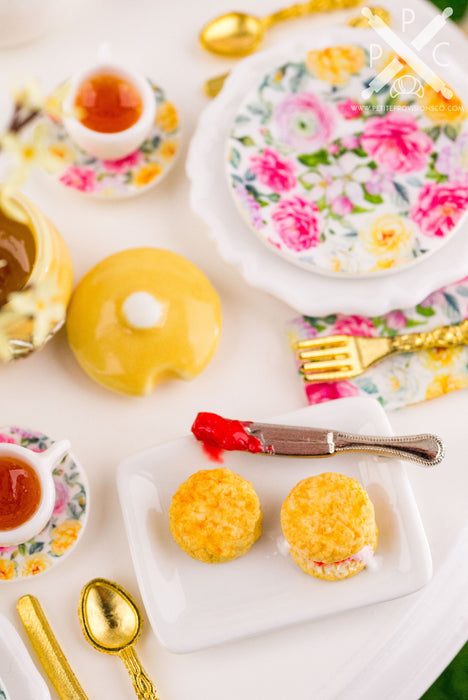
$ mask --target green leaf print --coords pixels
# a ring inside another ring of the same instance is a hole
[[[359,157],[363,158],[368,156],[367,152],[362,148],[362,146],[357,147],[359,148],[352,149],[352,151],[350,151]]]
[[[241,137],[236,137],[234,138],[245,146],[253,146],[255,145],[255,141],[249,136],[245,136]]]
[[[311,167],[315,167],[320,164],[330,164],[328,152],[324,149],[320,149],[320,150],[310,154],[303,154],[298,157],[299,162],[307,166]]]
[[[232,148],[229,155],[229,161],[234,168],[238,168],[240,163],[241,158],[240,154],[238,150],[234,148]]]
[[[420,305],[417,305],[416,308],[417,313],[423,316],[428,317],[435,315],[435,311],[430,307],[424,307]]]
[[[457,140],[460,130],[460,125],[455,126],[455,125],[450,124],[446,124],[444,127],[444,132],[445,134],[450,140],[455,141]]]
[[[43,542],[34,542],[30,545],[29,550],[29,555],[31,555],[35,553],[40,552],[43,550],[44,544]]]
[[[364,195],[364,199],[370,203],[375,204],[379,204],[383,203],[383,199],[380,195],[376,195],[370,194],[363,186]]]
[[[437,141],[441,133],[441,128],[440,124],[435,126],[431,127],[424,130],[424,131],[433,141]]]

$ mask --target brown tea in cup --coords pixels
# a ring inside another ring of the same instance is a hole
[[[79,87],[76,95],[75,104],[80,122],[89,129],[101,133],[115,133],[123,131],[134,125],[139,119],[142,113],[143,105],[142,97],[136,87],[129,81],[116,75],[108,74],[96,74],[83,81]]]
[[[33,468],[24,462],[14,457],[0,457],[0,530],[5,531],[14,529],[21,526],[31,518],[38,509],[41,498],[41,486],[38,476]]]

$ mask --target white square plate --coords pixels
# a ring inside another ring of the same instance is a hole
[[[420,588],[430,579],[432,570],[430,551],[404,465],[398,460],[358,453],[335,456],[327,460],[261,456],[235,452],[225,453],[224,465],[252,482],[259,497],[264,516],[262,536],[245,556],[224,564],[207,564],[191,559],[175,543],[169,530],[168,511],[172,496],[180,484],[194,472],[215,466],[204,454],[199,443],[191,436],[146,450],[127,459],[118,468],[118,485],[127,533],[141,593],[153,630],[163,645],[173,652],[188,652],[300,622],[406,595]],[[379,537],[374,566],[348,579],[337,582],[322,581],[305,574],[286,553],[280,523],[280,507],[292,487],[304,477],[332,470],[354,477],[366,488],[375,506]],[[364,398],[348,398],[302,409],[270,421],[286,424],[338,429],[361,434],[392,435],[386,414],[376,400]]]
[[[45,682],[37,670],[23,642],[15,628],[6,617],[0,614],[0,700],[52,700]]]

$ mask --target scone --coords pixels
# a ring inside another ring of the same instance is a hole
[[[176,543],[191,557],[207,563],[219,563],[229,561],[245,554],[260,536],[262,527],[262,514],[258,497],[251,483],[226,468],[219,468],[198,471],[181,484],[173,496],[169,510],[169,519],[170,529]]]
[[[301,481],[293,488],[283,504],[281,511],[281,524],[284,536],[289,545],[291,557],[307,573],[313,576],[331,581],[346,578],[361,571],[372,556],[377,546],[378,532],[375,520],[374,507],[366,491],[355,479],[335,473],[324,473]]]

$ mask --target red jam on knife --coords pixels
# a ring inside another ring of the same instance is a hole
[[[38,476],[29,465],[15,458],[9,457],[0,457],[0,530],[7,531],[21,526],[31,518],[39,507],[41,496],[41,488]]]
[[[260,453],[264,452],[264,447],[259,439],[249,434],[245,428],[252,423],[236,420],[226,419],[216,414],[207,412],[199,412],[191,428],[193,434],[203,445],[205,451],[214,461],[222,461],[221,456],[223,450],[234,450],[247,451],[253,453]]]

